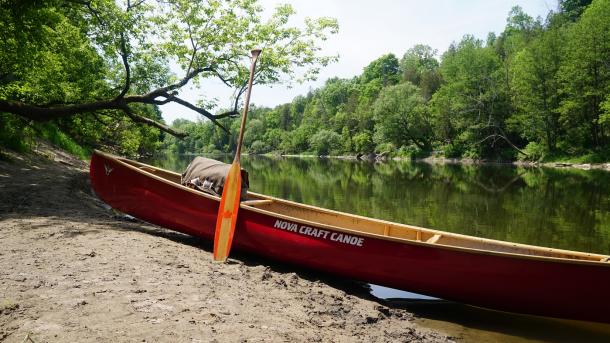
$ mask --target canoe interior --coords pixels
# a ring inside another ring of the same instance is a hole
[[[407,241],[418,244],[432,244],[442,247],[476,250],[491,253],[505,253],[534,258],[554,258],[581,261],[587,261],[610,265],[610,256],[549,248],[474,237],[385,221],[334,211],[275,198],[259,194],[248,192],[247,200],[243,201],[241,206],[271,215],[281,215],[295,221],[303,221],[319,224],[344,231],[350,231],[358,234],[373,235],[378,238],[384,238],[399,241]],[[177,173],[134,161],[109,155],[105,155],[152,174],[180,187],[181,175]],[[202,193],[202,196],[217,198]]]

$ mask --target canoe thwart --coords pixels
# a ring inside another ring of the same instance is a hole
[[[241,203],[242,205],[253,206],[263,205],[270,204],[274,201],[273,200],[267,199],[258,199],[256,200],[250,200],[242,201]]]
[[[436,234],[430,238],[426,241],[427,243],[434,244],[438,242],[442,236],[441,234]]]

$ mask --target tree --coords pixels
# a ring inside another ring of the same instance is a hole
[[[432,97],[433,120],[443,142],[456,146],[461,146],[472,157],[479,157],[490,153],[489,148],[496,149],[495,142],[497,137],[508,138],[504,132],[505,119],[510,111],[507,99],[506,90],[503,86],[503,74],[501,60],[492,47],[483,47],[482,41],[466,35],[458,45],[452,45],[448,51],[443,54],[440,70],[444,83]],[[483,145],[490,139],[493,143]]]
[[[514,6],[509,12],[505,29],[498,38],[492,41],[489,36],[487,40],[494,43],[487,47],[493,47],[500,58],[502,71],[501,77],[498,81],[497,88],[507,95],[506,112],[514,112],[514,104],[511,102],[513,93],[513,82],[510,71],[516,55],[525,48],[539,33],[542,29],[540,17],[536,20],[523,11],[520,6]]]
[[[399,62],[395,55],[390,53],[383,56],[370,63],[364,70],[360,78],[361,83],[368,83],[374,80],[379,80],[382,85],[385,86],[392,85],[398,83],[400,76],[400,69]]]
[[[588,6],[591,4],[592,0],[559,0],[559,6],[561,11],[569,20],[576,21]]]
[[[409,82],[400,84],[383,89],[380,94],[374,105],[375,123],[375,131],[378,143],[390,142],[399,147],[414,144],[422,151],[430,151],[432,140],[432,129],[428,119],[428,115],[424,100],[419,93],[419,89]]]
[[[440,85],[441,81],[438,71],[439,64],[435,57],[437,51],[426,45],[420,45],[418,44],[407,51],[400,62],[403,74],[403,79],[412,83],[420,88],[423,96],[426,101],[430,99],[433,93],[437,90]]]
[[[353,142],[354,150],[360,153],[369,153],[374,151],[374,145],[373,140],[371,134],[367,131],[356,134],[353,138]]]
[[[173,102],[195,111],[227,130],[218,122],[221,118],[237,116],[240,97],[245,91],[248,72],[247,52],[254,47],[264,48],[254,83],[274,83],[285,77],[295,80],[297,71],[303,71],[302,81],[315,78],[320,67],[336,60],[337,56],[324,56],[319,53],[318,43],[338,31],[336,20],[328,18],[307,19],[303,29],[287,25],[294,12],[289,5],[279,5],[269,19],[262,21],[262,9],[256,1],[178,0],[157,1],[147,0],[53,0],[29,1],[10,0],[0,8],[0,27],[4,36],[0,48],[0,111],[15,114],[29,120],[42,121],[93,113],[98,117],[117,118],[120,114],[133,121],[150,125],[177,136],[185,135],[142,113],[138,105],[153,106]],[[215,116],[207,108],[183,100],[179,95],[180,90],[189,83],[198,84],[203,78],[217,78],[236,91],[233,109]],[[174,63],[180,72],[174,72],[170,67]]]
[[[591,5],[586,9],[578,21],[569,28],[567,36],[565,60],[560,70],[560,77],[562,81],[561,91],[568,95],[561,101],[561,119],[568,131],[568,137],[571,141],[570,145],[588,148],[599,149],[607,145],[610,132],[610,126],[602,117],[604,103],[610,91],[610,28],[610,3],[606,1],[593,1]]]
[[[254,141],[261,140],[265,132],[264,124],[260,119],[256,119],[249,120],[246,126],[244,137],[244,145],[247,146],[251,145]]]
[[[330,130],[323,129],[311,136],[309,140],[311,146],[318,155],[327,155],[331,153],[335,152],[341,148],[341,136],[337,133]]]
[[[543,144],[547,151],[554,153],[557,147],[557,142],[560,137],[561,129],[559,118],[559,107],[561,98],[559,92],[560,85],[558,74],[564,52],[563,47],[564,37],[563,32],[560,28],[551,27],[544,32],[525,49],[518,53],[511,68],[514,90],[513,96],[516,110],[509,120],[509,124],[525,139]]]

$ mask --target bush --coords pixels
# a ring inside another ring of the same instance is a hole
[[[397,154],[399,157],[420,158],[427,157],[429,153],[429,151],[424,151],[415,145],[411,145],[407,146],[403,146],[398,150]]]
[[[522,150],[529,156],[525,156],[521,154],[519,156],[520,159],[532,161],[541,161],[546,156],[547,152],[546,148],[543,145],[536,142],[531,142]]]
[[[352,138],[353,148],[354,148],[356,152],[363,153],[368,153],[373,151],[374,149],[374,144],[371,136],[370,133],[366,132],[362,132],[357,134]]]
[[[328,155],[329,153],[338,151],[341,147],[341,136],[337,133],[333,131],[329,130],[322,130],[312,136],[309,141],[311,146],[318,155]]]
[[[444,157],[449,158],[458,158],[462,156],[464,152],[464,147],[458,144],[449,144],[444,146],[443,147]]]
[[[52,124],[42,124],[40,132],[42,137],[58,147],[84,160],[88,159],[90,155],[90,151],[88,149],[84,148],[77,143],[70,137],[54,125]]]
[[[259,140],[255,141],[254,141],[250,147],[249,152],[253,154],[263,154],[270,151],[269,147],[263,142]]]
[[[23,122],[19,120],[14,116],[10,114],[0,113],[0,145],[19,152],[24,152],[28,150],[27,138],[32,134],[26,131],[28,131]]]
[[[382,143],[376,146],[375,150],[378,153],[393,153],[396,149],[396,148],[392,143],[386,142],[387,143]]]

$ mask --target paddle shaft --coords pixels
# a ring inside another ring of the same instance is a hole
[[[230,251],[237,219],[237,215],[239,208],[241,189],[241,172],[240,161],[241,149],[245,127],[256,63],[261,50],[252,50],[252,60],[246,96],[235,157],[225,181],[217,218],[214,245],[214,261],[222,262],[226,261]]]
[[[251,51],[252,55],[252,62],[250,68],[250,73],[248,83],[247,90],[241,122],[239,136],[238,136],[236,153],[234,159],[238,163],[240,162],[241,148],[245,130],[245,127],[249,106],[251,91],[252,88],[256,63],[261,52],[260,48]]]

